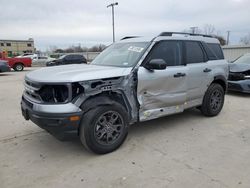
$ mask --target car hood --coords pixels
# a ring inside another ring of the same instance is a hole
[[[65,65],[52,67],[42,68],[38,70],[33,71],[27,74],[26,73],[25,79],[36,82],[48,83],[63,82],[74,82],[91,80],[107,78],[123,76],[129,75],[132,69],[131,67],[127,68],[114,67],[108,66],[101,66],[86,64],[74,64],[72,65]]]
[[[230,72],[242,72],[249,71],[250,69],[250,65],[249,64],[237,63],[231,63],[230,65],[229,63]]]
[[[52,62],[61,62],[63,60],[59,59],[53,59]]]
[[[0,60],[0,64],[4,65],[8,65],[8,61],[2,60]]]

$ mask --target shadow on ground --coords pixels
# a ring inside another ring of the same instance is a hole
[[[129,143],[133,141],[139,137],[147,138],[152,134],[160,132],[167,132],[170,130],[178,128],[180,126],[189,126],[191,130],[193,126],[190,122],[193,118],[205,118],[200,112],[199,110],[195,109],[190,109],[182,113],[164,117],[144,122],[137,123],[131,126],[129,132],[128,137],[125,142],[124,147],[128,147]],[[62,154],[65,153],[70,153],[78,155],[97,156],[84,148],[80,141],[79,137],[74,137],[66,141],[60,141],[55,138],[47,132],[39,133],[37,138],[40,139],[34,142],[28,143],[33,145],[33,148],[43,148],[48,151],[49,150],[53,151],[56,147],[57,152]]]
[[[8,76],[12,76],[12,74],[6,73],[0,73],[0,77]]]

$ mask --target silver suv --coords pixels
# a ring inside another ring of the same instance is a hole
[[[64,139],[71,135],[79,135],[81,141],[87,148],[96,153],[102,154],[114,151],[124,142],[131,124],[182,112],[186,109],[196,107],[206,116],[216,116],[221,110],[223,106],[225,93],[227,88],[228,64],[224,57],[218,40],[210,36],[185,33],[165,32],[154,38],[127,37],[109,47],[100,54],[91,64],[69,65],[45,68],[28,73],[25,78],[25,90],[22,97],[21,105],[23,116],[60,139]]]

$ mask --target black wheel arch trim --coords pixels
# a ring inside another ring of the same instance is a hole
[[[227,79],[225,76],[221,75],[217,75],[216,77],[215,75],[213,82],[211,83],[217,83],[222,84],[223,87],[225,91],[226,92],[228,88],[228,84]]]
[[[120,103],[125,108],[129,115],[129,117],[131,117],[130,110],[131,112],[131,107],[127,99],[125,94],[122,92],[114,92],[112,96],[112,94],[110,95],[104,94],[106,93],[100,93],[102,94],[92,96],[88,98],[82,103],[80,107],[84,113],[85,113],[94,108],[98,106],[109,105],[111,105],[116,103]],[[123,101],[119,101],[116,96],[113,95],[120,95],[121,96]]]

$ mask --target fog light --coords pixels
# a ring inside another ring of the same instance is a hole
[[[72,116],[68,119],[70,119],[70,121],[76,121],[80,120],[80,117],[78,116]]]

